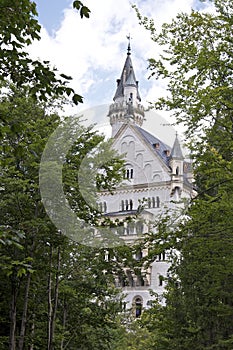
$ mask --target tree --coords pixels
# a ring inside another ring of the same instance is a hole
[[[108,349],[111,338],[110,331],[115,325],[115,317],[118,312],[117,291],[112,287],[113,279],[111,264],[104,261],[104,250],[86,247],[72,241],[60,234],[47,215],[42,204],[39,188],[39,168],[41,155],[51,133],[61,120],[56,113],[48,113],[44,104],[36,101],[31,97],[26,88],[20,89],[10,85],[1,97],[0,109],[1,121],[1,144],[0,155],[1,159],[0,234],[0,250],[1,282],[0,286],[1,304],[0,348],[4,349],[45,348],[51,350],[58,346],[64,349],[69,343],[69,348],[74,349],[86,339],[82,349],[92,349],[90,339],[96,343],[96,349]],[[95,148],[103,137],[98,135],[90,128],[80,126],[81,133],[67,156],[67,163],[64,167],[64,185],[68,199],[70,197],[77,214],[88,222],[95,222],[95,216],[100,217],[100,214],[96,208],[82,204],[85,202],[78,190],[76,171],[87,153]],[[122,160],[115,158],[110,165],[104,164],[105,173],[102,173],[100,184],[113,183],[115,178],[120,180]],[[76,320],[86,329],[77,328]],[[70,191],[74,186],[75,190],[72,197]]]
[[[28,0],[1,0],[0,5],[0,81],[5,81],[9,79],[19,87],[29,85],[31,88],[31,94],[38,97],[42,101],[47,99],[51,96],[61,96],[64,94],[71,96],[74,103],[82,102],[82,97],[74,92],[75,91],[67,85],[72,78],[64,74],[59,75],[56,69],[51,69],[48,61],[41,62],[37,60],[32,60],[29,56],[26,50],[27,46],[31,44],[33,40],[40,40],[40,26],[36,17],[37,15],[36,6],[35,2]],[[88,18],[90,11],[81,1],[73,1],[73,8],[80,12],[80,16]]]
[[[197,195],[186,210],[186,219],[173,234],[169,245],[180,252],[171,269],[168,281],[167,304],[156,316],[155,329],[164,344],[157,344],[154,349],[191,349],[231,349],[233,342],[233,330],[231,320],[233,315],[232,294],[233,287],[232,272],[233,257],[231,252],[233,247],[232,228],[232,205],[233,189],[232,166],[233,128],[232,109],[233,83],[232,79],[233,61],[232,41],[233,9],[232,1],[213,0],[214,12],[210,13],[192,10],[191,14],[181,13],[169,24],[164,24],[160,33],[156,31],[153,21],[138,14],[140,21],[151,31],[152,39],[164,50],[158,59],[150,59],[150,68],[152,77],[167,79],[168,96],[159,99],[154,105],[159,108],[165,108],[175,115],[178,123],[182,123],[186,128],[185,134],[192,153]]]

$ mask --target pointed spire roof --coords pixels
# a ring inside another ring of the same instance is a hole
[[[176,136],[172,149],[171,154],[171,158],[184,159],[180,143],[178,138],[178,134],[176,132]]]
[[[117,87],[116,92],[113,99],[114,101],[118,98],[120,97],[124,97],[124,88],[127,86],[134,86],[137,90],[137,98],[140,102],[141,100],[140,95],[138,89],[138,82],[136,79],[132,63],[131,56],[131,51],[130,42],[129,42],[127,51],[127,55],[125,63],[122,71],[121,78],[117,80]]]

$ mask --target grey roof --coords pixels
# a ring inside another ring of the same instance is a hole
[[[173,145],[173,147],[171,153],[171,158],[184,159],[183,154],[182,152],[180,143],[178,139],[178,138],[177,134]]]
[[[169,161],[170,157],[168,153],[166,152],[169,151],[170,153],[171,149],[170,146],[169,146],[164,143],[159,139],[145,130],[135,125],[135,127],[143,137],[146,142],[148,143],[164,162],[168,167],[169,165]]]
[[[124,97],[124,88],[129,85],[134,86],[137,88],[137,98],[140,102],[141,100],[140,95],[138,89],[138,83],[136,80],[131,58],[130,53],[128,50],[127,56],[122,72],[121,77],[118,81],[118,85],[113,100],[115,101],[116,98],[120,97]]]

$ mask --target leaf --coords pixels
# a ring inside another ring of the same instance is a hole
[[[74,94],[72,98],[72,101],[77,105],[79,103],[83,103],[83,97],[77,94]]]
[[[82,2],[77,0],[73,2],[73,8],[77,9],[78,11],[82,5],[83,6]]]
[[[61,77],[67,80],[72,80],[72,77],[70,76],[68,76],[64,74],[60,74]]]
[[[80,11],[80,15],[82,19],[84,17],[89,18],[90,17],[90,13],[91,11],[85,6],[83,6]]]

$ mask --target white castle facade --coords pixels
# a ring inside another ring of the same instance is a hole
[[[143,202],[143,209],[140,213],[138,219],[129,223],[125,223],[121,234],[127,244],[132,244],[142,236],[148,229],[146,222],[151,222],[167,208],[174,208],[176,202],[185,198],[193,197],[192,178],[190,163],[184,159],[177,134],[172,148],[167,145],[157,136],[151,134],[142,128],[145,116],[139,92],[138,84],[132,64],[130,48],[129,44],[126,60],[122,71],[121,78],[117,80],[117,86],[113,102],[110,106],[108,115],[112,129],[113,147],[124,156],[126,166],[124,182],[112,193],[101,191],[99,200],[105,215],[114,220],[123,220],[127,217],[135,217],[139,207]],[[164,289],[164,283],[163,279],[166,275],[168,267],[166,252],[163,252],[157,256],[152,264],[138,275],[130,268],[125,268],[126,279],[116,278],[116,285],[122,288],[128,308],[135,310],[135,316],[139,316],[143,308],[148,308],[152,298],[150,290],[161,296]],[[138,260],[147,254],[147,248],[135,254],[134,259]]]

